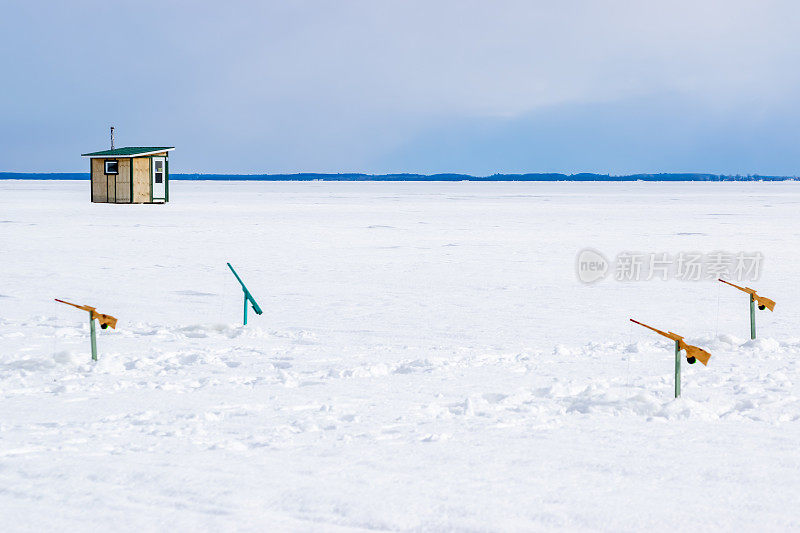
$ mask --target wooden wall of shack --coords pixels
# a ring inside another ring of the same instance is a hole
[[[136,203],[145,203],[151,201],[151,182],[150,161],[150,157],[133,158],[134,199],[132,200]]]
[[[110,203],[147,203],[151,201],[152,174],[151,165],[151,157],[167,156],[167,151],[141,157],[90,158],[91,202]],[[116,160],[118,164],[118,175],[105,175],[105,160]]]

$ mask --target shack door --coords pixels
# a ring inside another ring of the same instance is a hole
[[[166,201],[165,167],[165,157],[152,157],[152,201]]]

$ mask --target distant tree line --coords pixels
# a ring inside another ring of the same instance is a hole
[[[442,182],[471,181],[483,182],[514,181],[535,181],[539,182],[562,181],[641,181],[652,182],[675,181],[773,181],[796,180],[797,176],[765,176],[756,174],[740,175],[728,175],[697,173],[668,173],[619,175],[588,173],[567,174],[555,173],[496,174],[488,176],[474,176],[466,174],[444,173],[426,175],[409,173],[385,174],[341,173],[252,174],[187,174],[175,173],[170,175],[170,180],[255,181],[419,181]],[[89,173],[18,173],[0,172],[0,179],[40,180],[44,179],[63,180],[89,180]]]

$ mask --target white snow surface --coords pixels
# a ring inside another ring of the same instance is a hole
[[[87,181],[0,181],[0,531],[540,531],[771,531],[800,529],[800,358],[798,262],[800,258],[800,186],[795,183],[359,183],[172,182],[169,205],[91,205]],[[618,252],[760,251],[765,257],[761,279],[749,284],[778,302],[774,312],[758,312],[759,340],[750,341],[747,296],[714,280],[579,283],[575,274],[576,254],[590,246],[613,258]],[[673,348],[671,342],[627,321],[629,316],[682,335],[713,353],[709,366],[683,364],[683,397],[672,399]],[[92,306],[119,319],[117,330],[98,330],[99,361],[90,361],[87,313],[53,302],[54,297]],[[242,291],[225,265],[230,260],[265,311],[241,327]]]

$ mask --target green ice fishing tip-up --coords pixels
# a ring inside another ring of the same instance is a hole
[[[253,310],[259,315],[262,315],[262,310],[237,273],[230,263],[228,261],[227,265],[234,275],[241,286],[244,294],[244,306],[243,325],[247,325],[247,320],[248,302],[252,305]]]

